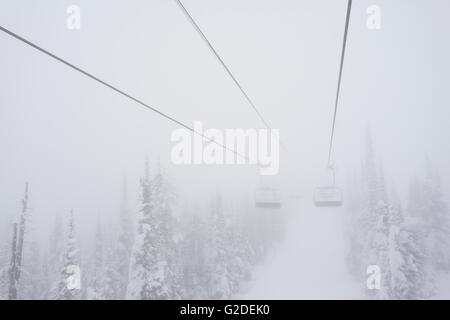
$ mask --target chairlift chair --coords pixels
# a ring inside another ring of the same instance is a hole
[[[328,185],[317,188],[314,194],[314,203],[316,207],[338,207],[342,206],[342,193],[340,189],[335,186],[335,173],[334,168],[330,162],[333,143],[334,134],[337,111],[338,110],[339,98],[343,69],[348,30],[350,18],[352,4],[352,0],[348,0],[346,19],[344,33],[343,47],[342,48],[338,82],[337,89],[337,93],[335,103],[334,113],[332,125],[331,136],[328,155],[328,169],[330,169],[333,175],[333,183],[330,185]]]
[[[333,180],[331,185],[321,186],[316,189],[314,195],[314,203],[316,207],[338,207],[342,206],[342,193],[341,189],[335,186],[335,171],[333,165],[329,164],[328,168],[332,173],[332,178]]]
[[[278,193],[275,189],[266,187],[264,188],[259,188],[255,194],[255,207],[257,208],[261,208],[274,209],[281,208],[281,203],[280,198]]]
[[[316,207],[338,207],[342,206],[342,193],[340,189],[334,186],[323,186],[325,187],[321,187],[317,188],[314,194],[314,203]]]

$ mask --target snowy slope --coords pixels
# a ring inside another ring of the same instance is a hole
[[[362,290],[363,284],[355,283],[348,274],[345,262],[345,245],[343,227],[343,219],[341,210],[334,208],[322,208],[318,209],[309,204],[302,207],[298,203],[291,203],[288,209],[291,214],[286,238],[276,253],[268,259],[265,265],[254,273],[254,282],[243,298],[250,299],[363,299]]]
[[[437,278],[437,282],[436,286],[437,286],[435,299],[442,300],[446,300],[450,299],[450,274],[440,274]]]

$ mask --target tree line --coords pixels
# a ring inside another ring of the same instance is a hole
[[[90,245],[82,248],[76,232],[84,226],[77,225],[76,210],[62,217],[57,215],[47,245],[39,243],[31,230],[27,230],[27,223],[30,213],[27,209],[28,189],[25,194],[19,222],[13,224],[13,231],[7,244],[0,247],[0,298],[5,299],[177,299],[225,299],[239,294],[250,279],[255,265],[261,262],[279,237],[280,230],[272,227],[278,217],[269,212],[261,213],[254,209],[249,197],[235,202],[223,200],[219,193],[211,199],[205,209],[187,204],[181,205],[168,176],[159,165],[151,175],[149,163],[146,159],[144,172],[139,185],[140,193],[138,211],[133,213],[128,209],[126,183],[124,182],[118,213],[114,217],[113,228],[106,228],[99,218]],[[79,266],[81,289],[73,288],[67,285],[68,278],[72,276],[71,266]]]
[[[402,201],[394,187],[388,185],[381,165],[377,165],[371,137],[368,130],[365,148],[365,154],[361,172],[348,187],[347,227],[348,241],[350,249],[347,258],[349,268],[359,283],[365,284],[367,266],[379,266],[380,273],[380,290],[370,290],[366,287],[363,288],[367,298],[382,299],[425,299],[434,297],[438,277],[450,271],[450,211],[445,199],[438,172],[434,169],[429,159],[425,160],[423,174],[412,179],[406,201]]]

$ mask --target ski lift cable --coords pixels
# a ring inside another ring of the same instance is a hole
[[[216,141],[212,138],[206,136],[180,121],[169,115],[151,106],[103,80],[80,68],[61,58],[37,45],[29,41],[15,33],[7,29],[0,25],[0,30],[7,34],[28,45],[50,57],[57,61],[62,63],[78,72],[99,83],[109,88],[123,96],[152,111],[172,122],[173,122],[198,135],[202,137],[206,140],[215,144],[225,149],[234,153],[234,154],[247,160],[250,159],[245,155],[243,155],[236,151]]]
[[[237,79],[225,63],[201,29],[189,12],[180,0],[175,0],[189,21],[204,41],[208,46],[211,51],[216,57],[222,66],[228,74],[239,89],[247,101],[267,128],[270,129],[270,127],[268,123],[256,107],[256,106],[241,85]]]
[[[212,44],[208,39],[204,33],[187,9],[180,0],[174,0],[179,6],[181,10],[194,28],[207,45],[211,51],[215,56],[227,73],[238,88],[249,104],[266,127],[269,130],[273,130],[268,123],[262,115],[262,114],[258,109],[253,101],[243,88],[237,79],[231,71],[231,69],[227,66],[222,58]],[[286,151],[288,150],[279,138],[279,143],[282,148]]]
[[[340,65],[337,90],[336,94],[334,111],[332,125],[331,135],[329,147],[328,158],[328,167],[331,167],[331,156],[334,137],[336,118],[338,107],[339,99],[343,69],[346,47],[350,17],[351,10],[352,4],[352,0],[348,0],[347,12],[346,17],[345,27],[343,39],[343,44],[341,54]]]

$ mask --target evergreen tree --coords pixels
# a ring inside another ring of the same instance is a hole
[[[363,215],[365,211],[365,207],[362,200],[363,198],[361,185],[361,181],[355,175],[347,187],[348,195],[346,195],[347,202],[346,231],[348,237],[349,249],[346,258],[350,273],[352,275],[359,281],[364,268],[362,259],[364,255],[364,238],[362,233],[363,227]]]
[[[412,224],[406,224],[396,230],[397,232],[393,233],[394,238],[395,254],[391,259],[391,267],[393,275],[393,282],[392,286],[393,290],[391,297],[394,299],[423,299],[429,297],[429,293],[427,288],[429,283],[429,279],[426,272],[426,259],[421,246],[419,226]]]
[[[0,300],[6,300],[8,297],[8,270],[9,272],[8,263],[8,250],[7,245],[8,243],[7,238],[2,236],[3,240],[5,240],[0,243]]]
[[[360,216],[361,221],[358,223],[361,227],[358,239],[362,243],[363,255],[361,266],[363,268],[362,273],[365,277],[366,268],[370,265],[377,265],[381,271],[381,286],[380,290],[367,290],[366,292],[369,297],[384,299],[388,299],[391,289],[391,273],[389,267],[390,263],[389,259],[390,231],[389,206],[387,202],[386,189],[383,172],[378,173],[375,163],[375,159],[370,131],[368,130],[366,139],[365,154],[365,159],[363,167],[362,191],[363,189],[362,199],[363,203],[362,208],[363,212]]]
[[[45,257],[43,269],[45,286],[44,295],[46,299],[52,298],[53,292],[52,293],[54,284],[58,281],[60,272],[61,265],[61,261],[62,253],[64,249],[64,234],[61,219],[59,215],[56,215],[52,231],[50,237],[49,242],[48,253]]]
[[[389,268],[391,273],[390,284],[390,299],[417,299],[425,297],[422,290],[426,280],[424,270],[424,256],[418,240],[418,234],[415,226],[409,220],[405,219],[398,194],[394,190],[391,194],[391,203],[389,209],[390,228],[389,239]]]
[[[17,260],[16,265],[17,263],[17,270],[16,278],[18,282],[22,271],[22,265],[24,245],[26,226],[28,215],[28,182],[26,182],[25,187],[25,192],[24,197],[22,200],[22,211],[20,217],[17,244],[17,257],[16,255]]]
[[[165,262],[161,258],[161,249],[163,245],[163,229],[161,225],[161,221],[154,209],[153,189],[151,183],[149,171],[148,159],[145,166],[145,175],[141,182],[141,207],[138,214],[137,230],[134,244],[131,259],[127,297],[129,299],[166,299],[169,295],[169,291],[165,281]]]
[[[17,270],[18,266],[17,265],[17,223],[13,223],[13,229],[11,245],[11,252],[10,265],[8,275],[9,275],[8,298],[9,300],[13,300],[17,299],[17,282],[18,284],[17,277],[18,272]]]
[[[208,296],[208,277],[206,265],[207,245],[208,242],[206,238],[206,227],[204,221],[200,218],[198,213],[199,209],[195,209],[196,213],[192,214],[192,216],[184,225],[185,233],[183,241],[181,257],[182,261],[182,276],[183,297],[186,299],[206,299]]]
[[[19,283],[19,299],[35,300],[39,300],[43,298],[44,286],[44,281],[42,264],[39,245],[38,245],[37,241],[33,241],[31,244],[24,247],[24,254],[25,252],[23,263],[22,274],[21,279]]]
[[[122,291],[123,280],[122,276],[124,275],[118,273],[117,266],[117,257],[113,248],[108,248],[106,251],[105,264],[104,262],[103,274],[101,284],[101,291],[100,295],[101,299],[111,300],[124,299]]]
[[[242,225],[241,227],[235,219],[232,224],[228,228],[228,232],[231,237],[228,245],[230,253],[229,254],[229,270],[231,277],[231,291],[233,294],[241,291],[241,287],[243,283],[251,280],[251,271],[255,257],[254,256],[254,252],[246,235]]]
[[[117,298],[123,299],[126,297],[126,293],[128,282],[131,252],[133,245],[133,235],[131,218],[129,214],[127,202],[127,195],[126,176],[123,177],[122,192],[122,196],[120,208],[119,225],[119,233],[117,246],[115,252],[109,252],[109,262],[108,268],[113,268],[116,264],[116,270],[110,270],[110,277],[113,273],[117,277],[116,281],[118,281],[117,288]]]
[[[93,259],[93,263],[90,274],[88,282],[87,299],[91,300],[95,300],[102,299],[103,271],[103,241],[102,230],[101,226],[100,219],[98,219],[96,233],[94,248]]]
[[[424,202],[423,206],[425,222],[428,226],[429,230],[428,240],[429,250],[432,265],[436,271],[450,271],[450,211],[443,198],[443,194],[437,173],[432,169],[429,161],[427,161],[426,166],[425,179],[423,185],[423,193],[422,198]]]
[[[22,210],[19,219],[19,224],[15,223],[13,226],[13,237],[11,245],[11,257],[9,273],[9,283],[8,296],[10,300],[17,299],[18,295],[18,286],[22,271],[22,267],[24,240],[25,238],[26,224],[28,216],[27,214],[28,210],[28,182],[26,182],[25,187],[25,192],[24,197],[22,200]]]
[[[175,233],[178,223],[173,214],[173,207],[175,203],[175,195],[166,175],[162,171],[160,165],[158,165],[158,171],[154,178],[152,183],[154,200],[154,208],[155,216],[161,229],[162,241],[160,251],[160,257],[164,265],[164,276],[168,292],[168,297],[172,299],[176,299],[181,297],[181,264],[179,260],[178,239]]]
[[[209,281],[209,298],[214,299],[226,299],[231,296],[232,292],[231,278],[229,264],[229,252],[227,246],[227,236],[226,223],[223,211],[222,200],[220,196],[218,196],[213,206],[210,230],[210,252],[208,255],[209,261],[207,262],[210,269],[208,273],[210,278]]]
[[[79,288],[70,286],[69,281],[70,277],[78,275],[73,274],[73,266],[75,268],[80,266],[78,245],[77,242],[75,230],[75,225],[73,212],[71,212],[65,237],[64,248],[60,260],[60,266],[57,280],[53,287],[52,298],[56,300],[79,300],[81,297],[81,291]]]

